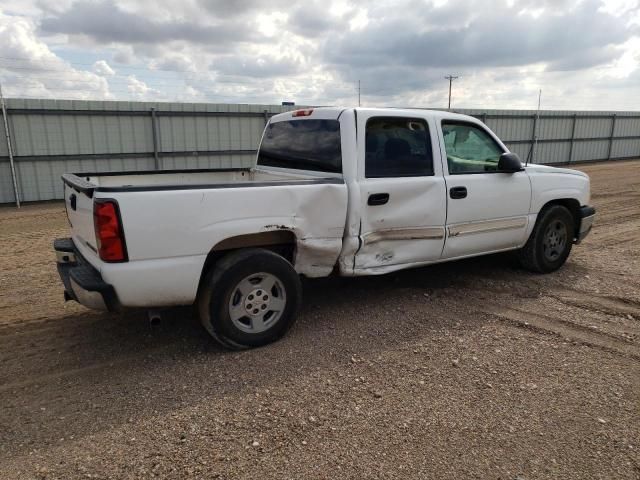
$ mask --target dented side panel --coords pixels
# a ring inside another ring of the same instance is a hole
[[[384,116],[423,118],[429,128],[433,160],[433,176],[374,178],[365,178],[365,150],[367,121],[382,114],[377,111],[358,111],[357,146],[357,178],[358,188],[353,209],[359,216],[358,234],[359,246],[353,257],[341,261],[341,272],[346,275],[374,274],[380,271],[391,271],[418,263],[436,261],[440,259],[444,245],[447,204],[447,196],[438,146],[437,126],[429,116],[416,111],[409,115],[400,111],[385,111]],[[388,194],[388,200],[385,204],[369,205],[371,195]]]
[[[328,276],[332,271],[337,262],[340,251],[342,247],[342,238],[306,238],[298,240],[295,261],[295,268],[297,272],[311,278]]]
[[[189,303],[195,299],[198,281],[207,255],[213,247],[228,238],[277,230],[291,231],[296,239],[295,269],[300,273],[311,277],[326,276],[333,270],[342,247],[347,205],[347,186],[339,180],[334,183],[288,184],[254,187],[166,191],[153,194],[146,192],[124,192],[111,195],[119,201],[130,261],[125,265],[102,265],[108,276],[113,277],[116,290],[122,286],[122,297],[135,302],[135,306],[152,305],[166,304]],[[180,289],[171,281],[158,290],[159,282],[141,281],[141,272],[146,272],[147,278],[171,278],[170,271],[180,272]],[[126,280],[127,275],[131,276],[132,282]],[[158,276],[153,274],[157,265]]]
[[[354,269],[358,270],[393,265],[411,264],[415,262],[434,261],[441,257],[445,236],[446,194],[442,177],[427,177],[375,179],[367,179],[361,183],[362,226],[360,235],[361,246],[356,256]],[[368,197],[378,193],[389,193],[389,200],[387,204],[374,206],[368,205]]]

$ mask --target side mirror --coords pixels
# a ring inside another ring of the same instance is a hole
[[[497,168],[499,172],[508,173],[512,173],[522,171],[523,167],[521,162],[517,154],[508,152],[510,153],[503,153],[499,159]]]

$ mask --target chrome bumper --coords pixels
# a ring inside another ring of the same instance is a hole
[[[54,244],[54,249],[56,256],[58,272],[65,288],[64,295],[65,301],[73,300],[91,309],[107,311],[114,311],[120,309],[115,291],[111,285],[104,282],[99,272],[84,259],[77,250],[71,239],[55,239]]]

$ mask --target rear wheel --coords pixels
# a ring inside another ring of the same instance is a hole
[[[260,249],[251,249],[232,253],[221,259],[206,276],[198,298],[198,306],[201,322],[214,339],[227,348],[240,349],[262,346],[281,338],[293,325],[301,299],[301,284],[297,274],[289,262],[275,253]]]
[[[564,264],[570,253],[573,243],[575,226],[573,216],[567,208],[561,205],[552,205],[543,209],[538,216],[534,229],[527,243],[519,252],[519,259],[522,266],[534,272],[547,273],[557,270]]]

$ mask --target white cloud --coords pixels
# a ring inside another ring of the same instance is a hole
[[[160,91],[150,87],[144,81],[137,79],[135,75],[129,75],[127,78],[127,89],[132,98],[139,100],[149,100],[155,98],[161,94]]]
[[[129,92],[135,95],[143,95],[149,92],[150,90],[146,83],[137,79],[133,74],[128,77],[128,88]]]
[[[100,75],[107,76],[111,76],[115,75],[115,72],[109,65],[105,60],[98,60],[100,61],[96,61],[93,65],[93,71],[98,74]]]
[[[76,69],[53,52],[46,43],[37,37],[33,21],[27,17],[13,17],[0,12],[0,69],[6,96],[21,96],[53,98],[59,97],[70,98],[112,98],[108,83],[101,77],[91,72]]]
[[[168,0],[7,0],[13,15],[0,14],[0,76],[11,95],[75,98],[162,100],[265,103],[293,100],[300,104],[353,104],[357,101],[356,84],[361,79],[364,105],[442,106],[446,103],[447,83],[442,76],[452,73],[462,77],[453,84],[455,107],[529,108],[536,103],[538,89],[543,88],[543,106],[567,109],[640,109],[640,8],[638,0],[400,0],[313,0],[293,2],[286,0],[185,0],[179,4]]]

